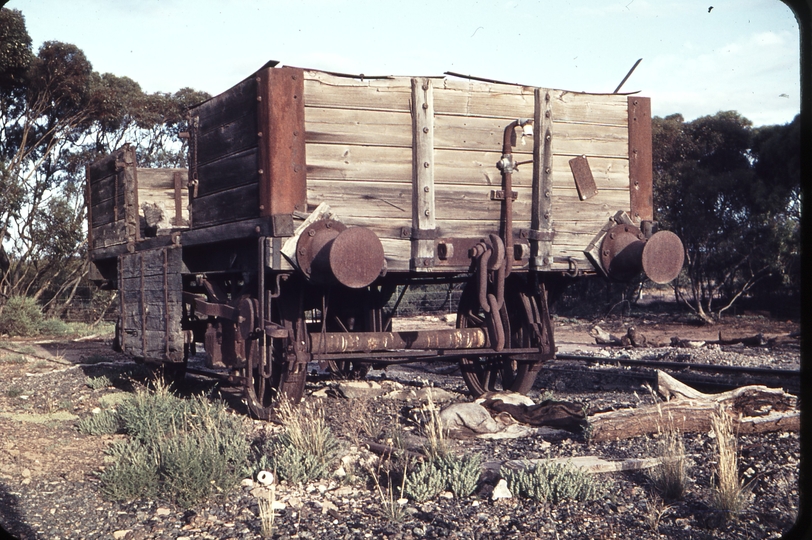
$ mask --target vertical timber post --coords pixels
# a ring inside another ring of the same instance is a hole
[[[552,102],[549,90],[536,87],[535,92],[534,127],[533,168],[532,194],[531,227],[529,234],[531,242],[531,268],[538,270],[550,270],[552,265],[552,242],[554,233],[552,227]]]
[[[633,221],[638,224],[642,221],[653,220],[653,169],[652,146],[651,109],[650,98],[634,96],[628,96],[629,161],[630,193],[630,211]]]
[[[259,180],[259,215],[265,217],[290,215],[295,211],[306,211],[306,156],[304,110],[304,71],[298,68],[284,67],[263,69],[257,75],[258,146],[259,150],[258,164]],[[275,237],[281,231],[273,231]]]
[[[432,81],[428,78],[413,78],[411,82],[412,88],[412,105],[413,187],[412,210],[411,253],[410,265],[414,271],[428,271],[434,266],[436,233],[434,183],[434,114]]]

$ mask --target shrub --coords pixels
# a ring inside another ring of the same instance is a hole
[[[404,494],[415,501],[420,503],[432,499],[445,489],[446,479],[442,469],[438,465],[436,461],[427,461],[417,466],[414,471],[407,475],[404,488]]]
[[[156,492],[179,505],[187,508],[216,493],[226,492],[236,484],[241,476],[247,472],[248,443],[243,434],[240,418],[227,413],[225,406],[220,402],[211,403],[203,396],[196,396],[189,400],[183,400],[172,395],[164,384],[157,384],[152,392],[141,390],[119,405],[117,416],[123,431],[132,437],[127,444],[111,453],[115,463],[102,475],[103,492],[111,499],[120,500],[155,497]],[[140,474],[144,475],[143,482],[133,478]]]
[[[90,435],[103,435],[116,433],[120,427],[119,417],[116,411],[110,410],[105,410],[100,413],[91,415],[87,417],[80,419],[77,425],[79,432]]]
[[[108,455],[113,459],[113,463],[104,470],[100,477],[103,494],[111,500],[131,500],[139,498],[153,498],[158,494],[159,484],[159,469],[156,457],[150,449],[136,440],[129,440],[116,443],[108,450]]]
[[[112,384],[111,380],[105,375],[97,377],[87,377],[85,382],[88,387],[94,390],[99,390],[110,387]]]
[[[530,470],[507,470],[504,475],[510,490],[514,495],[528,497],[538,501],[548,501],[556,504],[565,499],[571,499],[579,501],[585,501],[597,499],[603,490],[603,486],[594,480],[591,475],[568,464],[559,463],[548,461],[542,461]]]
[[[73,333],[70,325],[60,319],[54,318],[50,318],[42,321],[39,326],[39,333],[50,336],[63,336]]]
[[[480,454],[468,455],[461,457],[449,453],[443,456],[431,459],[419,465],[407,475],[404,490],[406,496],[418,502],[423,502],[435,497],[444,490],[449,490],[458,498],[468,497],[476,488],[480,479],[482,458]]]
[[[332,433],[324,418],[323,410],[317,408],[311,403],[304,403],[297,409],[288,402],[282,401],[279,407],[280,422],[286,427],[285,432],[263,444],[257,468],[276,471],[281,479],[294,483],[311,481],[328,476],[331,465],[338,456],[340,445]]]
[[[21,336],[23,337],[34,336],[38,334],[43,320],[43,316],[41,311],[35,300],[26,297],[18,296],[11,296],[7,301],[0,313],[0,334],[7,334],[11,336]]]

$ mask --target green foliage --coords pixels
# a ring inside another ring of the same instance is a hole
[[[340,443],[333,435],[324,418],[323,410],[310,403],[305,403],[296,408],[287,402],[282,402],[279,408],[280,419],[286,431],[272,439],[262,443],[256,469],[275,471],[281,479],[294,484],[307,482],[328,476],[332,465],[339,455]]]
[[[110,410],[104,410],[97,414],[93,414],[78,421],[77,426],[80,433],[97,436],[99,435],[112,434],[116,433],[120,428],[120,424],[119,417],[116,411]]]
[[[790,125],[753,129],[750,121],[732,110],[686,122],[679,114],[653,120],[653,150],[656,216],[663,226],[679,235],[686,248],[685,276],[689,283],[686,303],[707,321],[724,311],[737,299],[762,287],[770,278],[785,281],[799,250],[800,184],[798,118]]]
[[[594,500],[600,497],[605,488],[586,472],[566,464],[545,461],[539,463],[530,470],[508,470],[503,474],[510,490],[514,495],[531,498],[540,502],[549,502],[556,504],[565,499],[584,501]]]
[[[50,318],[42,321],[39,327],[39,333],[44,335],[53,336],[63,336],[71,334],[71,329],[70,325],[60,319]]]
[[[28,337],[38,335],[43,319],[42,313],[37,303],[33,299],[21,296],[12,296],[7,301],[0,313],[0,334],[7,334],[11,336],[17,336]]]
[[[430,460],[418,465],[412,472],[407,475],[404,490],[404,494],[417,502],[424,502],[434,498],[445,489],[446,483],[446,478],[443,470],[436,461]]]
[[[142,444],[136,440],[119,441],[109,448],[108,455],[114,461],[100,475],[102,493],[109,499],[122,501],[141,498],[150,499],[154,498],[158,495],[160,483],[159,463],[153,449]]]
[[[426,461],[418,465],[406,477],[404,492],[406,496],[418,502],[422,502],[432,499],[445,490],[449,490],[458,498],[468,497],[476,488],[480,479],[482,458],[480,454],[467,455],[462,457],[449,453]]]
[[[99,390],[110,387],[112,384],[111,380],[105,375],[97,377],[87,377],[85,382],[88,387],[94,390]]]
[[[25,80],[25,75],[31,63],[33,55],[32,50],[32,41],[26,30],[24,17],[20,11],[15,9],[0,9],[0,89],[12,89],[23,84]]]
[[[115,462],[102,474],[103,493],[113,500],[129,500],[139,498],[151,498],[158,494],[184,507],[189,507],[216,494],[230,490],[246,472],[249,445],[243,434],[240,418],[228,413],[221,402],[210,403],[204,396],[196,396],[189,400],[183,400],[172,395],[164,385],[158,384],[153,392],[142,390],[119,406],[116,416],[122,430],[131,437],[126,444],[115,446],[111,456]]]

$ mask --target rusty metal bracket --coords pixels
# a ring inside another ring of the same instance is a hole
[[[410,259],[410,269],[426,268],[430,268],[435,266],[435,259],[427,257],[423,257],[419,258],[414,258]]]
[[[436,228],[432,229],[417,229],[413,228],[403,227],[401,230],[401,238],[408,238],[414,240],[435,240],[438,236],[438,232]]]
[[[530,240],[546,242],[553,242],[555,237],[555,231],[553,230],[541,231],[543,230],[526,229],[522,229],[518,232],[521,238],[525,238]]]
[[[505,190],[490,190],[490,200],[494,200],[503,201],[505,200]],[[513,201],[517,200],[518,196],[518,192],[515,191],[511,191],[511,197]]]

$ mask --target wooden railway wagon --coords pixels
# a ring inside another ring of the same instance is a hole
[[[499,387],[521,392],[529,390],[540,367],[556,354],[547,301],[565,275],[599,274],[625,280],[643,270],[656,282],[670,282],[682,268],[683,248],[675,234],[657,231],[653,217],[650,100],[636,95],[600,95],[443,77],[356,77],[268,64],[249,78],[189,111],[189,170],[139,169],[129,145],[88,167],[89,245],[95,280],[120,292],[120,345],[126,353],[182,372],[193,343],[203,343],[209,367],[227,369],[233,382],[243,386],[250,410],[267,419],[278,397],[301,398],[309,362],[318,362],[343,376],[362,376],[370,366],[431,359],[459,361],[466,382],[475,395]],[[390,324],[405,285],[464,283],[457,311],[457,328],[393,333]]]

